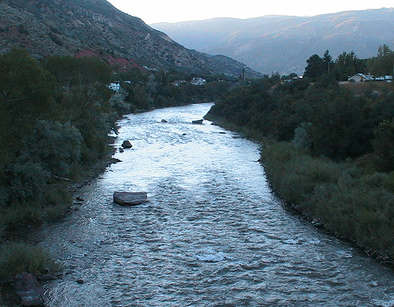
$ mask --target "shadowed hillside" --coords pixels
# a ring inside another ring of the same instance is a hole
[[[392,45],[394,41],[394,8],[374,10],[351,11],[307,17],[285,16],[266,16],[249,19],[236,19],[224,18],[176,23],[159,23],[152,26],[166,33],[172,38],[188,48],[192,48],[212,54],[222,54],[233,58],[260,72],[269,74],[276,71],[281,74],[296,73],[302,74],[306,65],[305,60],[312,54],[323,54],[327,48],[334,57],[345,51],[353,51],[361,58],[367,58],[373,56],[379,46],[385,44]]]
[[[229,58],[221,56],[212,56],[187,49],[170,39],[167,35],[148,26],[140,19],[121,12],[105,0],[7,0],[0,2],[0,53],[8,52],[14,46],[25,48],[36,58],[58,55],[98,55],[112,65],[121,69],[134,66],[144,66],[157,69],[165,69],[176,68],[191,72],[212,72],[239,75],[244,68],[247,75],[254,78],[257,74],[242,64]]]

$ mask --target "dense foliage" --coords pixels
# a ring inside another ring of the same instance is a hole
[[[115,117],[107,102],[111,93],[106,87],[111,77],[111,71],[107,65],[98,59],[90,58],[73,59],[69,58],[53,58],[41,65],[22,50],[14,50],[0,56],[0,122],[1,128],[0,159],[0,187],[1,191],[0,208],[1,212],[0,225],[4,228],[17,225],[24,221],[40,220],[44,216],[53,216],[62,211],[71,201],[67,190],[71,179],[76,179],[79,173],[95,164],[107,154],[108,132],[115,124]]]
[[[337,65],[346,54],[342,54],[334,64],[327,51],[323,59],[313,55],[309,60],[306,72],[309,77],[278,83],[277,76],[256,81],[234,89],[214,105],[208,114],[208,118],[234,125],[250,136],[262,140],[274,140],[274,142],[262,149],[262,160],[274,188],[286,202],[295,206],[309,216],[320,221],[330,230],[342,236],[356,241],[360,246],[373,248],[394,258],[393,242],[394,232],[394,144],[394,83],[379,82],[339,85],[334,76],[344,74]],[[376,69],[383,61],[393,68],[393,52],[386,49],[386,53],[380,50],[377,57],[363,62],[374,63]],[[350,57],[355,65],[356,58],[352,53]]]
[[[379,160],[390,160],[390,156],[384,157],[384,155],[390,155],[390,150],[383,149],[385,142],[383,138],[391,139],[390,124],[394,115],[394,95],[392,91],[382,92],[378,95],[354,96],[350,90],[333,85],[328,88],[324,88],[318,84],[312,85],[305,79],[300,79],[279,86],[272,91],[267,91],[267,81],[235,89],[213,107],[209,114],[211,116],[219,116],[239,126],[257,131],[261,134],[272,137],[280,141],[290,141],[295,138],[310,150],[313,154],[326,156],[335,160],[358,157],[372,152],[374,148],[381,148],[375,152],[381,156]],[[384,171],[391,171],[390,166],[375,160]],[[300,133],[304,133],[304,139],[300,141]]]
[[[335,234],[352,241],[383,262],[389,261],[386,256],[394,257],[393,239],[394,229],[394,172],[389,175],[377,172],[369,173],[352,163],[344,162],[336,163],[329,159],[322,157],[313,157],[305,150],[294,144],[283,142],[270,144],[261,151],[263,164],[274,189],[292,207],[302,212],[317,225],[322,224],[328,230]]]

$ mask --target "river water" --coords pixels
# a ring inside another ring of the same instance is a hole
[[[163,109],[141,114],[127,116],[119,122],[121,126],[117,147],[126,139],[132,140],[133,148],[114,155],[123,162],[112,165],[98,178],[82,189],[78,194],[85,200],[80,209],[62,221],[40,230],[41,243],[66,267],[63,277],[44,285],[46,305],[55,307],[90,306],[363,306],[394,306],[394,272],[368,258],[360,251],[316,229],[302,219],[287,211],[272,193],[267,182],[263,167],[259,163],[259,145],[205,121],[202,125],[193,125],[190,121],[202,118],[213,104],[195,104],[189,106]],[[113,191],[147,191],[150,202],[135,207],[123,207],[112,203]]]

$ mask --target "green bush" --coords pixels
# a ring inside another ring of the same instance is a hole
[[[72,197],[68,190],[68,182],[58,182],[51,185],[51,187],[47,193],[46,198],[47,205],[46,205],[44,213],[47,219],[57,219],[63,217],[66,211],[70,206],[72,202]]]
[[[386,175],[383,181],[383,187],[387,189],[389,191],[394,193],[394,171],[393,171]]]
[[[386,120],[380,123],[375,131],[374,148],[378,158],[377,161],[377,168],[382,171],[390,171],[394,169],[394,118],[390,121]]]
[[[43,201],[48,187],[48,181],[50,177],[50,173],[44,170],[41,164],[28,161],[24,161],[24,159],[20,159],[15,163],[8,166],[6,173],[9,177],[9,202],[15,204],[22,204],[31,203],[38,204]]]
[[[57,121],[39,120],[35,126],[32,135],[26,138],[26,153],[31,159],[33,158],[44,167],[44,169],[52,174],[52,175],[64,177],[70,176],[74,166],[79,162],[81,154],[81,144],[83,140],[80,132],[73,126],[68,123],[63,124]]]

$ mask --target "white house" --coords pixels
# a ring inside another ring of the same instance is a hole
[[[184,83],[188,83],[187,82],[186,80],[176,80],[172,82],[172,85],[175,86],[179,86]]]
[[[367,81],[369,81],[371,80],[371,76],[360,73],[358,73],[353,76],[349,77],[348,80],[350,82],[359,83]]]
[[[383,76],[374,78],[375,81],[381,81],[392,82],[393,78],[393,76],[387,75]]]
[[[108,88],[116,92],[119,92],[120,90],[120,83],[116,82],[118,83],[110,83],[108,86]]]
[[[191,83],[192,85],[196,85],[200,86],[206,84],[206,80],[201,78],[196,78],[196,77],[192,79]]]
[[[369,81],[381,81],[392,82],[393,78],[393,76],[389,75],[377,77],[370,75],[366,75],[361,73],[357,73],[357,74],[353,76],[348,78],[348,81],[351,82],[357,83]]]

